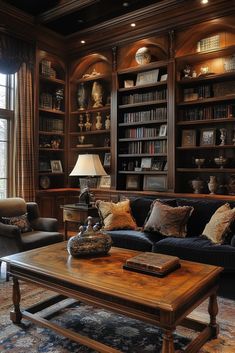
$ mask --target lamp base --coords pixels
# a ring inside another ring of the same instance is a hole
[[[89,187],[85,187],[87,188],[84,188],[81,192],[79,196],[79,204],[89,207],[91,207],[91,202],[94,201],[94,196],[90,191]]]

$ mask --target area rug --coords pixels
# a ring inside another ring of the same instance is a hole
[[[106,344],[123,352],[134,353],[160,353],[162,341],[161,336],[161,331],[154,326],[129,318],[125,316],[112,313],[106,310],[80,303],[62,310],[54,317],[51,320],[56,322],[63,326]],[[83,346],[59,335],[53,331],[39,326],[23,319],[21,325],[16,325],[12,324],[9,318],[9,312],[12,306],[11,295],[11,290],[12,284],[9,282],[0,284],[0,353],[7,353],[95,353],[96,351]],[[27,307],[50,296],[55,293],[45,290],[39,287],[21,282],[21,292],[22,296],[21,305],[22,308]],[[234,347],[232,327],[227,327],[229,339],[223,336],[206,344],[199,352],[208,353],[234,353]],[[180,333],[174,335],[175,349],[179,349],[184,347],[194,335],[190,330],[182,329]],[[229,305],[231,313],[233,301],[229,301],[232,303],[222,304],[225,306]],[[198,311],[198,315],[201,320],[205,319]],[[213,341],[215,346],[210,346]]]

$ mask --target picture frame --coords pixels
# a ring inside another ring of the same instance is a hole
[[[162,76],[161,74],[160,81],[160,82],[167,81],[168,77],[168,74],[163,74]]]
[[[127,175],[126,178],[126,189],[129,190],[139,190],[140,188],[140,179],[139,175]]]
[[[63,173],[62,165],[60,160],[52,160],[50,161],[51,167],[51,172],[54,173]]]
[[[106,167],[110,167],[111,165],[111,153],[105,153],[104,158],[103,166],[104,165]]]
[[[196,145],[196,130],[192,129],[185,129],[183,130],[182,131],[182,135],[181,146],[184,147],[195,147]]]
[[[151,170],[156,171],[161,171],[163,170],[163,166],[164,162],[160,160],[154,160],[152,163]]]
[[[156,83],[158,81],[159,69],[153,69],[155,70],[144,71],[146,72],[141,72],[137,74],[136,85],[137,86],[141,85],[148,84]]]
[[[200,146],[213,146],[215,145],[216,137],[216,129],[212,128],[203,128],[205,129],[201,129],[200,136]]]
[[[99,179],[98,187],[101,188],[106,188],[106,189],[111,187],[111,176],[109,175],[103,175],[105,176],[101,176]]]
[[[163,137],[167,136],[167,124],[162,124],[161,126],[160,124],[159,133],[159,137]]]
[[[150,170],[151,168],[152,163],[152,159],[147,157],[143,158],[141,160],[141,170]]]
[[[166,175],[144,175],[143,186],[143,190],[146,191],[165,191],[167,188],[167,179]]]

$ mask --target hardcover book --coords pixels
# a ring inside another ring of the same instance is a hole
[[[149,274],[162,277],[176,269],[180,267],[179,258],[174,256],[162,254],[148,252],[144,252],[138,255],[131,258],[127,259],[125,265],[124,263],[123,268],[129,270]]]

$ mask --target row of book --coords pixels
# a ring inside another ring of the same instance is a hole
[[[128,153],[131,154],[143,154],[141,153],[148,154],[167,153],[167,141],[165,140],[157,141],[159,140],[155,141],[151,141],[143,142],[144,141],[130,142],[128,145]]]
[[[138,128],[126,129],[125,133],[125,137],[128,138],[138,138],[153,137],[158,136],[159,132],[159,128],[150,128],[140,127]]]
[[[235,81],[230,81],[228,82],[220,82],[212,84],[201,85],[197,87],[189,88],[185,88],[183,91],[183,97],[184,101],[191,101],[201,99],[203,98],[220,97],[232,94],[235,94]]]
[[[40,117],[39,123],[39,127],[40,131],[51,132],[57,132],[61,133],[64,131],[64,127],[63,120],[54,118],[53,119]]]
[[[158,120],[156,121],[166,120],[167,118],[167,108],[165,107],[160,107],[162,108],[157,108],[145,111],[132,112],[124,113],[123,116],[123,121],[124,123],[143,122],[153,121]]]
[[[167,90],[165,89],[161,89],[163,90],[154,91],[143,93],[136,93],[128,95],[124,95],[122,98],[122,104],[131,104],[144,102],[160,100],[166,100],[167,94]]]
[[[232,117],[234,113],[234,109],[229,105],[225,104],[220,104],[222,105],[217,105],[213,107],[212,106],[206,107],[196,107],[192,108],[182,109],[179,112],[180,120],[183,121],[201,120],[212,119],[216,119]]]

